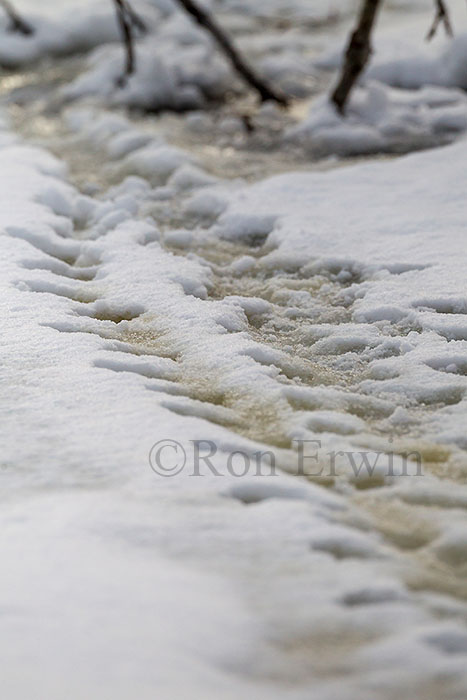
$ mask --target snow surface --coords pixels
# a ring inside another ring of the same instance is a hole
[[[89,3],[84,0],[73,0],[58,4],[55,0],[46,0],[40,3],[25,0],[13,4],[34,29],[34,36],[27,36],[9,31],[9,24],[2,10],[0,36],[1,36],[0,61],[2,66],[13,67],[31,63],[44,56],[70,54],[75,52],[88,50],[103,42],[118,40],[118,28],[114,18],[111,3],[104,0]]]
[[[287,418],[299,433],[338,448],[354,449],[366,422],[345,415],[346,395],[332,387],[292,387],[277,380],[282,354],[250,337],[245,313],[264,312],[268,304],[232,297],[208,299],[211,273],[200,261],[175,256],[161,245],[164,237],[152,221],[135,218],[134,209],[166,186],[156,158],[156,188],[134,175],[99,200],[82,195],[64,182],[64,167],[46,153],[18,144],[4,131],[1,209],[3,337],[3,526],[8,535],[2,548],[3,678],[10,698],[22,698],[31,690],[49,697],[100,697],[153,697],[154,689],[168,697],[235,697],[244,692],[259,697],[374,698],[374,684],[387,688],[388,695],[441,685],[447,697],[460,698],[465,687],[465,634],[458,619],[466,607],[445,594],[416,593],[399,576],[404,555],[375,529],[368,514],[346,496],[279,471],[276,476],[237,479],[225,467],[233,449],[250,453],[262,445],[229,429],[244,402],[250,407],[255,395],[280,411],[286,397],[299,396],[309,410]],[[247,235],[270,230],[276,246],[263,260],[274,269],[297,264],[361,272],[365,279],[344,291],[355,303],[354,325],[326,327],[317,352],[353,352],[346,346],[339,351],[339,334],[371,354],[371,368],[382,366],[377,353],[388,343],[402,351],[391,359],[403,378],[379,381],[380,389],[368,388],[368,399],[391,415],[391,395],[398,391],[403,406],[417,400],[417,382],[427,393],[448,392],[452,375],[428,366],[426,359],[464,366],[450,354],[451,341],[439,335],[430,306],[449,303],[462,312],[461,261],[462,178],[451,166],[463,163],[465,146],[461,144],[389,164],[368,165],[321,175],[288,175],[233,192],[214,232]],[[454,569],[463,566],[465,513],[459,484],[445,484],[443,496],[435,475],[424,476],[420,503],[435,502],[436,526],[416,517],[405,537],[422,540],[427,557]],[[212,461],[220,477],[203,464],[203,477],[160,478],[147,466],[150,447],[161,439],[177,439],[189,453],[191,439],[213,439],[220,449]],[[125,121],[84,111],[71,114],[69,120],[108,150],[125,134]],[[389,479],[381,497],[396,510],[419,490]],[[383,324],[403,318],[427,324],[424,331],[387,339]],[[459,203],[442,223],[450,242],[435,243],[442,190]],[[396,243],[392,221],[381,214],[397,200],[401,212]],[[364,183],[371,196],[363,224],[357,204]],[[466,425],[461,403],[450,408],[450,425]],[[432,172],[431,190],[416,184],[420,169]],[[331,242],[328,232],[345,221],[345,235]],[[386,204],[377,195],[384,183],[392,183]],[[290,453],[268,444],[290,468]],[[433,423],[443,426],[446,410],[436,411]],[[344,664],[347,689],[338,678]],[[463,377],[456,377],[455,387],[463,391]],[[457,355],[462,356],[462,340],[455,341]],[[449,175],[448,189],[438,185]],[[219,406],[221,396],[233,398]]]
[[[267,222],[270,230],[260,265],[265,269],[294,269],[305,275],[332,272],[333,277],[344,282],[339,296],[351,310],[349,322],[314,329],[311,304],[309,336],[316,330],[314,349],[317,356],[331,353],[364,352],[374,378],[364,381],[363,390],[383,398],[400,394],[406,404],[453,404],[430,418],[425,430],[465,447],[464,429],[467,409],[463,354],[467,349],[466,315],[467,303],[464,263],[465,242],[464,161],[467,156],[467,143],[463,141],[455,145],[398,160],[338,169],[327,173],[281,175],[243,189],[234,194],[215,225],[214,232],[222,238],[245,240]]]
[[[339,114],[327,97],[320,98],[319,102],[312,105],[308,118],[299,125],[289,129],[286,138],[316,156],[335,154],[346,156],[409,150],[436,145],[456,139],[467,127],[467,98],[462,91],[442,88],[424,87],[418,90],[409,92],[387,87],[383,84],[371,81],[366,83],[364,87],[358,87],[352,95],[344,116]]]
[[[467,129],[467,103],[464,91],[466,87],[465,69],[467,40],[464,33],[466,22],[464,3],[454,2],[449,7],[456,33],[453,39],[444,37],[444,31],[439,31],[434,41],[427,44],[424,33],[431,23],[430,8],[421,3],[419,12],[393,19],[390,9],[382,13],[377,24],[373,42],[374,48],[369,64],[350,99],[344,117],[338,113],[326,96],[312,102],[308,115],[297,126],[290,128],[286,134],[286,141],[298,144],[314,156],[334,154],[346,156],[385,152],[401,152],[447,143],[454,140]],[[335,48],[327,48],[314,60],[315,68],[336,71],[342,63],[344,39],[339,39]]]
[[[78,190],[64,163],[15,137],[6,117],[1,121],[0,218],[2,337],[1,385],[3,509],[0,659],[7,698],[168,698],[176,700],[247,697],[300,700],[392,700],[395,696],[463,700],[466,694],[466,484],[467,299],[464,270],[466,141],[416,155],[310,173],[289,173],[251,184],[214,178],[194,153],[122,115],[81,105],[67,110],[67,123],[80,140],[70,149],[93,155],[97,179]],[[355,110],[346,127],[384,134],[396,149],[418,130],[429,144],[461,122],[465,98],[456,90],[425,88],[411,96],[370,83],[355,94]],[[182,77],[170,63],[167,96],[172,108],[176,85],[187,84],[197,101],[205,97],[197,49],[170,7],[157,3],[166,30],[172,26],[170,62],[194,52],[194,76]],[[322,455],[339,451],[332,479],[297,476],[297,439],[322,441]],[[162,476],[148,463],[152,446],[162,440],[175,440],[187,452],[187,467],[176,476]],[[253,459],[258,450],[275,456],[279,469],[272,476],[234,476],[228,462],[236,450]],[[85,26],[87,48],[103,40],[90,31],[101,3],[82,3],[68,7],[59,27]],[[92,71],[72,85],[76,98],[87,92],[83,83],[98,77],[103,93],[115,46],[102,48],[90,58]],[[275,1],[275,12],[315,22],[335,8],[335,4]],[[218,450],[193,478],[193,439],[214,441]],[[343,453],[382,452],[373,474],[355,471]],[[403,450],[418,450],[424,455],[423,476],[403,476]],[[263,21],[263,8],[229,0],[229,9],[246,8],[236,22]],[[26,59],[55,53],[44,26]],[[124,100],[136,105],[144,83],[135,75]],[[43,23],[56,21],[56,2],[44,3]],[[14,38],[4,49],[12,57],[24,51]],[[319,109],[337,131],[342,126],[323,104]],[[223,73],[225,67],[212,63],[206,80]],[[105,41],[112,41],[114,28],[105,22]],[[151,91],[151,100],[160,99],[159,82]],[[59,50],[78,47],[67,37]],[[391,473],[388,468],[391,448],[396,452]],[[256,55],[267,59],[259,38]],[[284,46],[297,43],[293,30]]]

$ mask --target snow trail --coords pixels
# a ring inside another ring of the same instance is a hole
[[[86,343],[85,364],[91,356],[95,370],[114,378],[105,391],[107,402],[116,390],[124,395],[138,382],[137,400],[150,411],[154,395],[168,413],[188,419],[188,433],[199,437],[200,422],[225,447],[253,450],[262,445],[275,451],[282,471],[294,473],[297,453],[290,449],[294,437],[313,435],[304,428],[312,413],[320,412],[311,428],[338,449],[357,433],[387,451],[387,441],[377,425],[395,410],[390,402],[359,394],[354,388],[366,377],[370,359],[359,353],[366,340],[356,334],[340,352],[317,356],[311,352],[307,322],[312,314],[316,327],[350,322],[350,302],[345,293],[358,280],[358,271],[329,268],[305,275],[293,268],[267,268],[263,261],[270,252],[266,225],[253,232],[248,243],[221,241],[212,234],[212,206],[204,217],[190,206],[193,185],[214,174],[207,168],[183,172],[189,189],[172,185],[178,167],[193,167],[181,153],[165,150],[162,181],[152,190],[141,179],[144,168],[130,156],[141,142],[140,122],[96,110],[84,115],[77,110],[41,113],[24,90],[24,105],[11,107],[15,125],[26,138],[58,154],[68,164],[71,184],[83,192],[77,208],[69,210],[68,191],[51,188],[46,202],[61,220],[54,243],[13,228],[9,236],[27,241],[42,255],[25,260],[24,291],[53,296],[54,319],[42,323],[71,347],[75,336],[78,350]],[[320,487],[318,492],[332,513],[324,527],[301,510],[303,496],[279,486],[268,494],[267,488],[230,486],[229,497],[242,504],[258,503],[269,512],[263,538],[241,556],[240,571],[197,533],[193,552],[181,551],[184,560],[196,565],[199,555],[209,570],[227,571],[238,586],[248,589],[249,602],[268,631],[256,669],[242,660],[245,677],[287,684],[319,677],[316,697],[332,696],[343,673],[368,673],[368,698],[384,657],[401,659],[428,639],[429,652],[421,652],[411,688],[427,697],[457,697],[456,679],[463,671],[455,656],[465,640],[454,621],[465,617],[465,586],[462,539],[445,535],[453,510],[460,529],[466,505],[455,485],[462,477],[462,469],[445,479],[443,488],[411,488],[417,477],[403,482],[387,480],[380,473],[348,483],[346,475],[309,477]],[[317,567],[289,558],[268,560],[268,548],[287,539],[280,527],[306,531],[306,548],[325,555]],[[424,445],[417,435],[398,434],[401,451],[406,443],[425,451],[427,475],[439,473],[448,453],[441,445]],[[168,300],[154,288],[148,313],[147,291],[161,284],[173,285],[175,279],[182,287],[181,299]],[[114,152],[129,152],[123,167],[109,156],[109,140],[100,135],[115,126]],[[159,242],[167,259],[177,258],[169,276],[151,255]],[[252,528],[260,515],[251,509],[236,516]],[[352,585],[333,589],[333,603],[326,596],[344,571]],[[277,575],[278,583],[271,598],[263,592],[268,581]],[[264,159],[264,168],[287,169],[278,159]],[[199,334],[213,333],[194,342],[193,327],[201,313]],[[386,677],[388,700],[401,690]],[[439,675],[421,680],[430,661]],[[247,178],[262,177],[261,167],[253,175],[247,158],[245,164]],[[233,172],[241,176],[241,157],[235,154]],[[340,361],[344,352],[356,351],[347,366]],[[177,525],[190,527],[190,515],[180,516]],[[341,624],[336,627],[334,596],[338,601]],[[115,521],[111,503],[106,502],[106,518]],[[241,550],[238,537],[229,530],[226,536]],[[135,236],[122,244],[125,225]],[[452,679],[441,674],[450,664],[454,670]],[[168,145],[187,151],[185,141]],[[224,335],[216,337],[213,327],[223,326]],[[143,597],[143,607],[151,607],[150,595]],[[139,538],[136,524],[128,537]],[[266,569],[258,573],[256,556]],[[231,338],[231,350],[224,343],[226,334]],[[446,654],[448,661],[438,662],[438,654]],[[290,590],[300,591],[290,603]],[[186,299],[195,310],[189,314]],[[381,581],[371,578],[381,571]]]
[[[309,338],[302,327],[313,317],[317,325],[350,323],[352,300],[345,295],[345,289],[359,282],[359,271],[335,269],[312,271],[305,277],[301,271],[262,266],[261,262],[275,249],[266,241],[269,227],[247,243],[225,241],[209,234],[218,214],[200,214],[185,205],[192,189],[171,190],[160,202],[143,200],[138,203],[138,217],[143,221],[149,214],[162,232],[161,243],[166,251],[174,255],[199,262],[209,275],[205,299],[237,301],[246,315],[248,335],[260,344],[272,348],[272,359],[257,357],[255,361],[275,368],[279,382],[299,387],[327,385],[350,390],[367,377],[368,358],[356,357],[349,368],[336,365],[332,351],[328,359],[309,352]],[[28,140],[46,148],[63,159],[67,164],[71,183],[84,193],[102,198],[125,178],[138,172],[139,164],[130,162],[122,167],[110,155],[101,136],[90,133],[85,119],[85,128],[80,130],[79,108],[77,129],[73,128],[74,116],[68,117],[66,107],[56,95],[57,87],[66,83],[82,68],[82,59],[67,59],[60,68],[52,66],[45,71],[32,69],[4,82],[7,101],[13,101],[12,112],[16,128]],[[169,115],[152,124],[137,114],[124,116],[129,130],[145,134],[141,139],[171,135],[171,144],[202,164],[207,183],[215,182],[217,168],[232,159],[231,176],[247,181],[293,169],[319,172],[351,165],[352,159],[308,162],[299,151],[268,153],[268,147],[275,141],[272,133],[250,153],[242,146],[226,148],[221,143],[207,148],[205,135],[192,136],[182,119]],[[235,423],[236,430],[258,441],[271,440],[279,446],[290,447],[290,432],[284,424],[293,410],[301,409],[301,403],[292,390],[282,409],[277,404],[273,411],[262,409],[251,393],[246,403],[244,397],[231,397],[242,415]],[[393,407],[362,400],[352,407],[350,402],[346,408],[364,420],[370,430],[374,430],[373,419],[389,414]],[[407,435],[411,450],[417,446],[423,453],[425,464],[436,471],[436,464],[447,455],[446,449],[417,441],[417,435]],[[202,372],[196,367],[191,371],[185,367],[185,382],[192,385],[193,398],[197,399],[217,393],[202,386]],[[137,331],[132,337],[144,338],[143,347],[166,347],[168,342]],[[290,314],[290,301],[304,293],[305,297],[300,313]],[[85,240],[90,233],[75,220],[73,237]],[[263,135],[278,117],[275,112],[272,118],[267,116],[258,132]],[[105,109],[102,115],[104,135],[108,123],[112,132],[113,117],[106,123]],[[359,349],[359,340],[337,352]],[[385,160],[387,156],[374,156],[362,160],[373,161]],[[139,146],[138,138],[133,144],[130,138],[129,153]],[[128,343],[132,336],[129,331],[121,340]],[[47,96],[37,103],[37,91]],[[213,402],[220,405],[228,400],[224,397]],[[251,157],[255,164],[255,172],[251,170]],[[200,186],[195,176],[193,187]]]

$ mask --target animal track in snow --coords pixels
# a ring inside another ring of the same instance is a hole
[[[89,304],[96,301],[96,296],[85,290],[77,289],[73,287],[59,283],[42,280],[33,280],[19,283],[19,288],[24,288],[24,284],[29,292],[50,294],[64,298],[84,304]]]
[[[160,404],[175,414],[201,419],[225,427],[232,428],[237,424],[238,420],[234,411],[219,405],[186,397],[186,399],[178,401],[164,399]]]
[[[414,308],[416,308],[422,311],[433,311],[439,314],[454,315],[467,315],[467,299],[463,298],[439,298],[437,299],[423,299],[413,303]]]
[[[252,505],[264,502],[264,501],[273,499],[302,501],[306,499],[306,490],[298,487],[292,487],[278,486],[268,483],[260,483],[253,482],[249,483],[236,485],[230,488],[224,495],[235,499],[246,505]]]
[[[117,373],[131,373],[139,375],[147,379],[162,379],[170,381],[176,381],[178,373],[178,368],[173,366],[173,361],[162,358],[153,357],[150,361],[144,361],[136,358],[130,361],[120,360],[112,358],[99,358],[94,361],[94,366],[98,368],[110,370]]]
[[[95,303],[93,308],[77,309],[74,311],[80,316],[85,316],[100,321],[105,321],[113,323],[117,325],[123,321],[131,321],[140,317],[144,312],[144,308],[138,305],[134,305],[126,308],[118,308],[108,304],[99,300]]]
[[[32,270],[42,270],[47,271],[59,277],[78,280],[82,282],[89,282],[94,280],[98,270],[98,266],[80,267],[74,267],[55,258],[41,260],[23,260],[22,265],[25,269]]]
[[[38,250],[47,255],[71,266],[76,263],[80,253],[80,244],[72,239],[61,239],[57,241],[25,229],[16,227],[6,227],[6,233],[11,237],[23,240]]]
[[[448,406],[460,403],[463,399],[466,393],[467,389],[454,382],[447,386],[440,386],[435,388],[431,387],[427,387],[419,390],[416,393],[415,399],[418,404],[426,406],[435,406],[439,404]]]
[[[437,357],[426,361],[426,364],[437,371],[453,374],[467,376],[467,355],[455,354],[451,355],[447,355],[442,357]]]

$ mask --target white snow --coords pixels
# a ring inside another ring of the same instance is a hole
[[[286,139],[298,144],[315,156],[334,154],[345,156],[384,152],[402,152],[450,142],[467,129],[467,101],[463,91],[466,87],[465,70],[467,40],[465,33],[466,18],[464,3],[452,2],[449,8],[456,33],[453,39],[445,37],[442,26],[435,40],[427,44],[423,37],[432,20],[431,7],[422,3],[412,18],[409,13],[395,19],[391,14],[391,8],[384,7],[376,27],[373,52],[369,64],[351,97],[344,117],[337,112],[327,96],[312,102],[308,116],[286,133]],[[335,49],[326,48],[313,62],[318,69],[335,70],[341,66],[343,55],[343,39],[339,39]]]
[[[265,232],[272,226],[259,266],[265,269],[296,269],[306,276],[311,271],[342,279],[342,271],[351,270],[355,281],[341,289],[338,296],[351,310],[351,318],[345,323],[314,326],[315,311],[311,301],[306,305],[310,320],[306,332],[312,343],[312,355],[318,358],[329,355],[360,357],[369,363],[370,378],[363,382],[362,389],[367,393],[385,398],[397,396],[403,405],[447,403],[451,407],[433,416],[424,430],[464,446],[463,429],[466,409],[463,352],[467,351],[465,276],[463,257],[465,249],[464,161],[467,156],[467,145],[464,141],[455,145],[390,162],[373,163],[339,169],[326,173],[281,175],[243,189],[230,196],[230,203],[212,230],[217,236],[252,241],[253,232]]]
[[[134,176],[100,200],[87,199],[62,182],[63,167],[45,154],[15,145],[3,148],[8,199],[0,210],[3,238],[2,301],[9,313],[4,333],[4,383],[9,398],[3,409],[3,477],[8,497],[2,517],[10,535],[2,550],[4,605],[11,612],[3,628],[9,641],[5,676],[10,698],[23,697],[30,685],[59,698],[65,683],[75,678],[74,697],[107,692],[118,698],[153,696],[154,687],[172,697],[225,697],[254,692],[255,697],[310,697],[310,677],[315,698],[332,697],[341,685],[314,677],[317,654],[333,679],[341,656],[348,658],[348,698],[364,694],[375,678],[383,678],[386,655],[402,665],[409,649],[413,665],[391,682],[391,691],[433,682],[440,672],[462,679],[464,658],[433,641],[445,633],[435,614],[437,599],[420,598],[399,582],[396,553],[346,498],[281,472],[238,487],[228,457],[237,449],[249,455],[262,446],[231,432],[243,404],[256,395],[279,409],[293,388],[278,382],[274,364],[284,361],[281,354],[249,338],[245,314],[266,313],[270,305],[255,299],[207,300],[211,272],[194,259],[175,257],[160,246],[158,231],[150,221],[108,219],[107,204],[124,199],[130,218],[133,199],[144,202],[149,190]],[[355,315],[417,319],[427,314],[413,305],[444,300],[439,282],[441,272],[458,309],[463,292],[454,286],[461,239],[462,206],[443,222],[451,238],[442,242],[443,264],[435,240],[442,179],[449,175],[451,197],[462,190],[462,179],[451,163],[463,163],[464,144],[452,146],[450,159],[443,149],[391,163],[361,166],[319,175],[287,175],[232,192],[215,230],[255,243],[259,233],[275,242],[263,263],[278,270],[294,256],[300,266],[340,270],[359,270],[363,278],[345,291],[355,300]],[[345,396],[334,388],[301,389],[302,399],[318,406],[294,417],[296,433],[338,450],[354,449],[366,428],[365,420],[345,414]],[[146,463],[152,444],[165,439],[177,439],[191,456],[191,439],[214,440],[219,448],[211,463],[200,463],[202,477],[159,478]],[[398,391],[410,401],[428,371],[431,393],[445,388],[445,381],[421,359],[434,354],[436,332],[429,327],[416,340],[409,335],[390,340],[405,351],[392,359],[400,370]],[[454,566],[463,550],[461,530],[439,517],[431,555]],[[350,354],[366,349],[372,366],[378,366],[378,349],[385,343],[384,326],[358,322]],[[368,389],[369,399],[389,417],[393,408],[380,399],[396,389],[389,378]],[[337,339],[345,327],[329,325],[319,342],[330,341],[326,352],[350,353]],[[392,245],[396,223],[379,215],[394,199],[403,205],[396,246]],[[87,241],[69,238],[72,212],[87,220]],[[367,485],[366,470],[352,472],[340,459],[336,468],[351,483]],[[418,233],[430,220],[433,233],[420,251]],[[432,172],[430,188],[419,188],[414,172]],[[426,475],[424,504],[436,491],[436,478]],[[371,483],[387,484],[385,464],[378,464]],[[392,186],[386,204],[376,194],[388,180]],[[345,221],[345,235],[336,241],[327,235]],[[270,447],[293,472],[290,455]],[[208,371],[212,393],[207,395],[200,378]],[[327,654],[321,646],[330,637],[337,640]],[[221,407],[218,397],[232,395],[233,403]],[[34,595],[27,599],[26,582],[34,580]],[[28,678],[22,674],[24,657],[28,658]],[[94,114],[80,126],[98,124]],[[457,404],[459,430],[465,418]],[[450,343],[438,337],[441,352]],[[367,192],[365,210],[357,205]],[[392,308],[383,314],[390,293]]]
[[[321,156],[336,153],[343,156],[409,150],[441,144],[456,139],[458,135],[467,129],[467,98],[461,90],[427,87],[410,92],[389,88],[380,83],[369,81],[362,87],[358,87],[352,96],[344,116],[340,115],[327,97],[321,98],[318,104],[313,104],[308,117],[298,126],[289,129],[285,139],[297,144],[312,155]]]
[[[66,92],[79,102],[63,114],[71,135],[62,155],[93,156],[94,181],[77,190],[65,164],[45,151],[22,142],[5,116],[0,119],[0,305],[1,309],[2,541],[0,664],[5,697],[23,698],[225,700],[242,697],[273,700],[390,700],[395,697],[464,699],[467,686],[465,618],[466,517],[467,299],[465,280],[465,99],[457,83],[439,83],[406,93],[368,79],[356,91],[345,123],[319,96],[310,117],[287,136],[313,152],[351,154],[424,147],[457,138],[457,143],[413,155],[350,165],[331,159],[327,171],[286,173],[251,183],[213,176],[198,150],[162,134],[157,121],[137,119],[80,101],[97,92],[106,102],[178,109],[205,106],[210,94],[232,86],[232,75],[207,40],[165,1],[145,5],[145,17],[162,22],[140,46],[141,70],[118,95],[112,84],[121,67],[121,46],[97,48],[86,72]],[[324,28],[302,52],[305,33],[336,11],[347,17],[357,4],[275,0],[269,9],[239,0],[228,0],[223,16],[255,59],[288,82],[312,65],[315,48],[329,40]],[[10,37],[1,44],[7,62],[28,61],[116,40],[110,2],[47,3],[41,8],[41,28],[25,53],[25,38]],[[428,11],[421,1],[391,3],[394,15],[413,9],[412,29]],[[211,120],[199,112],[189,118],[192,133],[209,140]],[[224,116],[219,128],[228,141],[241,121]],[[174,460],[162,468],[155,459],[162,440]],[[36,3],[17,0],[18,9],[38,12]],[[272,27],[255,36],[273,12]],[[164,46],[150,46],[150,37],[161,37]],[[417,451],[423,456],[423,473],[418,475]]]
[[[1,16],[2,26],[0,32],[0,63],[4,66],[13,67],[31,63],[45,56],[70,54],[91,49],[103,42],[118,41],[119,35],[111,2],[100,0],[93,2],[82,0],[69,0],[65,3],[58,3],[52,0],[38,4],[29,0],[21,0],[13,4],[35,31],[33,36],[25,36],[19,33],[11,33],[8,28],[8,21],[4,16],[3,9]]]

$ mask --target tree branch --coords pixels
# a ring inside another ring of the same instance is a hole
[[[135,59],[134,38],[134,29],[144,34],[147,30],[145,22],[133,9],[129,0],[113,0],[116,10],[117,18],[126,52],[126,65],[123,74],[118,78],[117,83],[118,87],[124,87],[127,81],[128,77],[134,73],[136,65]]]
[[[128,11],[128,6],[125,0],[114,0],[117,18],[126,52],[126,64],[123,74],[118,78],[117,83],[118,87],[123,87],[126,83],[128,77],[134,73],[135,67],[135,56],[134,47],[133,26]]]
[[[426,37],[426,40],[429,41],[434,37],[440,24],[443,24],[447,35],[451,37],[453,36],[453,31],[448,11],[444,2],[444,0],[435,0],[435,8],[436,10],[434,19],[431,27]]]
[[[129,0],[122,0],[122,4],[126,13],[128,19],[134,28],[140,32],[144,33],[148,30],[145,22],[142,18],[133,8]]]
[[[274,101],[283,106],[287,106],[288,100],[286,96],[271,86],[257,74],[236,49],[233,43],[218,23],[204,8],[200,7],[192,0],[178,0],[179,4],[193,17],[196,22],[207,30],[214,38],[220,48],[232,64],[235,69],[243,78],[259,95],[262,102],[270,100]]]
[[[20,33],[26,36],[30,36],[34,34],[34,30],[32,26],[23,19],[17,12],[8,0],[0,0],[0,5],[4,10],[8,16],[10,20],[11,25],[10,27],[11,31]]]
[[[332,94],[331,98],[340,113],[344,113],[346,104],[350,94],[358,78],[367,64],[371,54],[371,33],[375,23],[378,10],[383,0],[364,0],[363,4],[356,27],[352,34],[347,48],[340,78],[338,83]]]

